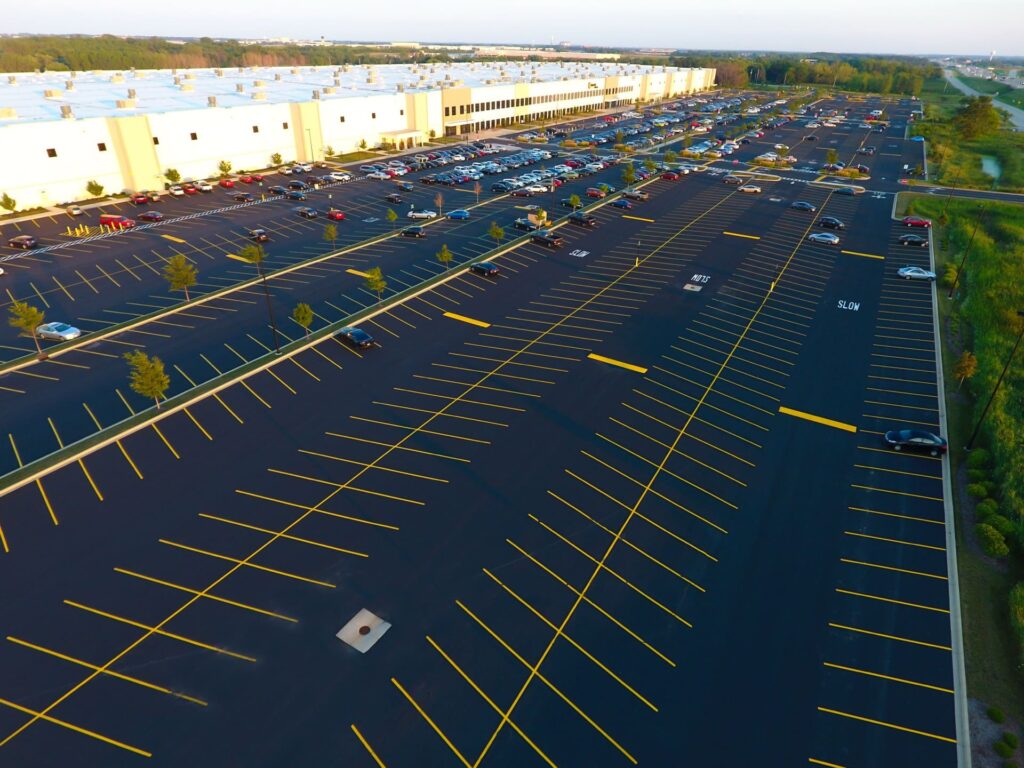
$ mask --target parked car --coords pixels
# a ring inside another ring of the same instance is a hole
[[[907,234],[899,237],[898,241],[900,245],[922,247],[927,247],[929,243],[928,237],[914,234]]]
[[[228,178],[224,178],[219,181],[219,185],[223,188],[233,188],[235,185],[235,180]]]
[[[266,230],[259,228],[252,229],[248,229],[246,233],[249,239],[255,242],[260,243],[269,242],[269,235]]]
[[[516,218],[512,225],[517,229],[529,231],[537,230],[539,227],[527,218]]]
[[[623,195],[631,200],[642,201],[648,200],[650,196],[648,192],[641,190],[630,189],[624,191]]]
[[[39,338],[58,341],[68,341],[77,338],[81,335],[81,330],[66,323],[58,322],[51,322],[40,325],[36,329],[36,333]]]
[[[178,185],[174,185],[170,187],[169,186],[168,191],[170,195],[177,197],[183,196],[185,193],[182,187]]]
[[[390,193],[384,196],[384,200],[391,203],[400,204],[404,201],[401,195],[397,193]]]
[[[130,196],[130,201],[135,205],[145,205],[149,203],[149,197],[147,194],[139,193],[135,193]]]
[[[287,185],[288,189],[295,190],[306,190],[310,187],[306,182],[299,180],[290,180]]]
[[[924,280],[930,282],[936,280],[936,273],[916,266],[905,266],[899,269],[897,273],[899,277],[910,280]]]
[[[164,214],[157,211],[150,210],[142,212],[138,215],[138,219],[149,222],[158,222],[164,219]]]
[[[341,221],[345,220],[345,215],[343,211],[336,209],[332,208],[327,211],[325,215],[327,219],[334,221]]]
[[[305,193],[301,191],[295,190],[291,190],[286,192],[286,197],[291,200],[300,201],[305,201],[307,198]]]
[[[761,193],[762,189],[761,187],[755,184],[746,184],[738,188],[739,192],[756,194]]]
[[[724,184],[737,185],[742,185],[745,181],[740,177],[732,175],[726,175],[723,179]]]
[[[256,199],[254,194],[250,192],[238,192],[232,196],[235,201],[244,202],[252,202]]]
[[[470,214],[468,210],[462,209],[451,210],[447,215],[447,218],[451,220],[466,220],[470,218]]]
[[[531,242],[550,248],[559,248],[565,244],[564,238],[553,232],[547,230],[535,231],[531,236]]]
[[[605,197],[607,193],[603,189],[596,187],[591,187],[586,190],[586,197],[591,198],[601,199]]]
[[[832,233],[817,232],[809,234],[807,239],[812,242],[829,245],[838,245],[840,241],[839,237]]]
[[[411,226],[403,229],[400,234],[404,237],[419,238],[423,238],[426,236],[424,227],[420,226]]]
[[[276,195],[284,195],[288,192],[287,188],[283,186],[276,185],[268,188],[267,191],[269,194]]]
[[[198,181],[193,186],[199,191],[204,193],[208,193],[213,191],[213,185],[206,181]]]
[[[610,205],[615,208],[623,209],[628,210],[632,209],[633,205],[629,200],[624,197],[620,197],[612,202]]]
[[[931,228],[931,221],[920,217],[912,216],[906,216],[901,221],[902,224],[907,227],[922,228]]]
[[[943,438],[927,431],[914,429],[904,429],[902,430],[892,430],[885,433],[883,437],[883,443],[895,451],[905,450],[928,453],[932,456],[936,456],[947,453],[947,441]]]
[[[470,265],[469,270],[474,273],[488,277],[497,275],[499,272],[499,268],[491,262],[484,261]]]
[[[674,181],[680,179],[680,173],[673,171],[667,171],[660,176],[664,180],[670,180]]]
[[[317,218],[318,214],[316,210],[307,206],[300,206],[293,209],[299,216],[308,219]]]
[[[432,219],[437,217],[437,212],[429,209],[412,209],[407,212],[406,217],[412,219]]]
[[[837,218],[832,216],[823,216],[817,221],[817,226],[829,229],[841,230],[845,230],[845,224]]]
[[[575,210],[583,207],[581,202],[574,204],[571,198],[564,198],[559,201],[559,206],[569,208]]]
[[[796,201],[791,204],[790,208],[803,211],[815,212],[817,211],[817,207],[809,202],[805,201]]]
[[[581,211],[574,211],[568,218],[569,223],[580,226],[591,228],[596,227],[598,223],[597,218]]]
[[[32,235],[19,235],[9,239],[7,243],[9,247],[28,250],[37,246],[39,242],[38,238]]]
[[[65,210],[68,215],[73,216],[80,216],[84,213],[82,209],[77,205],[68,205]]]
[[[379,346],[371,335],[359,328],[350,326],[340,329],[336,334],[351,346],[360,349],[365,349],[375,346]]]

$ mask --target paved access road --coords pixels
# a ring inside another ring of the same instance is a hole
[[[955,766],[954,694],[942,493],[943,459],[883,451],[880,433],[903,425],[939,430],[931,285],[896,279],[903,264],[929,265],[929,250],[899,247],[889,195],[840,196],[827,187],[783,178],[748,196],[707,172],[651,184],[652,199],[627,212],[601,207],[597,230],[561,228],[569,242],[556,252],[528,244],[501,258],[498,278],[464,274],[376,319],[384,346],[358,355],[332,339],[54,473],[4,498],[2,572],[5,641],[0,642],[0,756],[13,765],[173,766],[202,759],[210,765],[507,766],[730,765]],[[364,607],[393,625],[364,656],[334,634]],[[848,224],[837,248],[806,242],[818,216],[788,208],[803,199]]]

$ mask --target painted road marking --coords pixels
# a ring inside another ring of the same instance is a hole
[[[627,219],[639,221],[649,223],[654,223],[654,219],[635,216],[629,215],[623,215],[622,218]]]
[[[350,268],[351,269],[346,269],[346,272],[359,277],[367,278],[371,277],[369,273],[354,269]]]
[[[592,353],[586,357],[593,360],[639,373],[646,374],[648,370],[647,368],[641,367],[596,354]]]
[[[240,256],[230,253],[226,253],[227,258],[239,261],[246,263],[250,263],[246,259]]]
[[[166,239],[176,243],[183,244],[187,242],[184,240],[168,234],[162,234],[161,236]]]
[[[858,715],[818,706],[818,711],[838,716],[852,719],[901,731],[934,739],[945,742],[955,744],[956,739],[906,727]]]
[[[445,312],[444,316],[454,320],[456,320],[483,328],[489,328],[491,324],[483,321],[478,320],[461,315],[450,312]]]
[[[852,255],[857,256],[879,260],[883,260],[886,258],[884,256],[873,254],[849,250],[841,250],[840,253],[848,255]]]
[[[846,431],[856,433],[858,428],[853,425],[837,421],[823,417],[792,409],[784,406],[779,406],[779,413],[785,414]]]
[[[756,236],[728,231],[723,231],[724,236],[725,235],[747,239],[760,240],[760,236]]]

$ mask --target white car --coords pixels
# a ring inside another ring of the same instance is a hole
[[[760,186],[752,184],[748,184],[740,187],[738,189],[739,192],[750,193],[761,193],[762,189]]]
[[[367,175],[367,178],[378,180],[387,180],[393,177],[389,174],[382,171],[376,171]]]
[[[183,188],[177,185],[173,185],[168,190],[169,194],[173,196],[182,196],[185,194]]]
[[[424,209],[417,210],[413,209],[406,214],[407,218],[414,219],[432,219],[437,217],[437,212],[432,210]]]
[[[898,276],[905,279],[914,280],[919,280],[934,281],[936,278],[936,273],[916,266],[904,266],[898,270]]]
[[[195,183],[196,188],[201,192],[213,192],[213,186],[208,182],[206,180]]]
[[[781,150],[784,151],[789,149],[790,148],[786,145],[780,143],[776,143],[773,148],[777,150]]]
[[[526,190],[532,193],[537,194],[546,193],[548,190],[548,186],[541,184],[533,184],[526,187]]]
[[[70,205],[66,207],[66,214],[73,216],[79,216],[83,215],[82,209],[77,205]]]
[[[821,124],[820,124],[816,122],[812,122],[807,124],[807,128],[816,129],[821,127]]]
[[[344,172],[333,172],[326,175],[331,179],[336,182],[350,181],[353,177],[349,174]]]
[[[61,341],[68,341],[79,337],[82,333],[79,329],[64,323],[58,322],[52,322],[41,325],[36,328],[36,333],[40,338]]]
[[[823,232],[816,232],[810,234],[807,239],[812,242],[830,245],[838,245],[841,239],[835,234]]]

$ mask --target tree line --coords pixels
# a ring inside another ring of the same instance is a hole
[[[97,36],[40,36],[0,38],[0,71],[8,72],[109,70],[257,66],[317,66],[372,63],[377,64],[449,61],[444,52],[361,46],[243,45],[237,41],[202,38],[176,43],[160,38],[125,38],[109,35]]]

